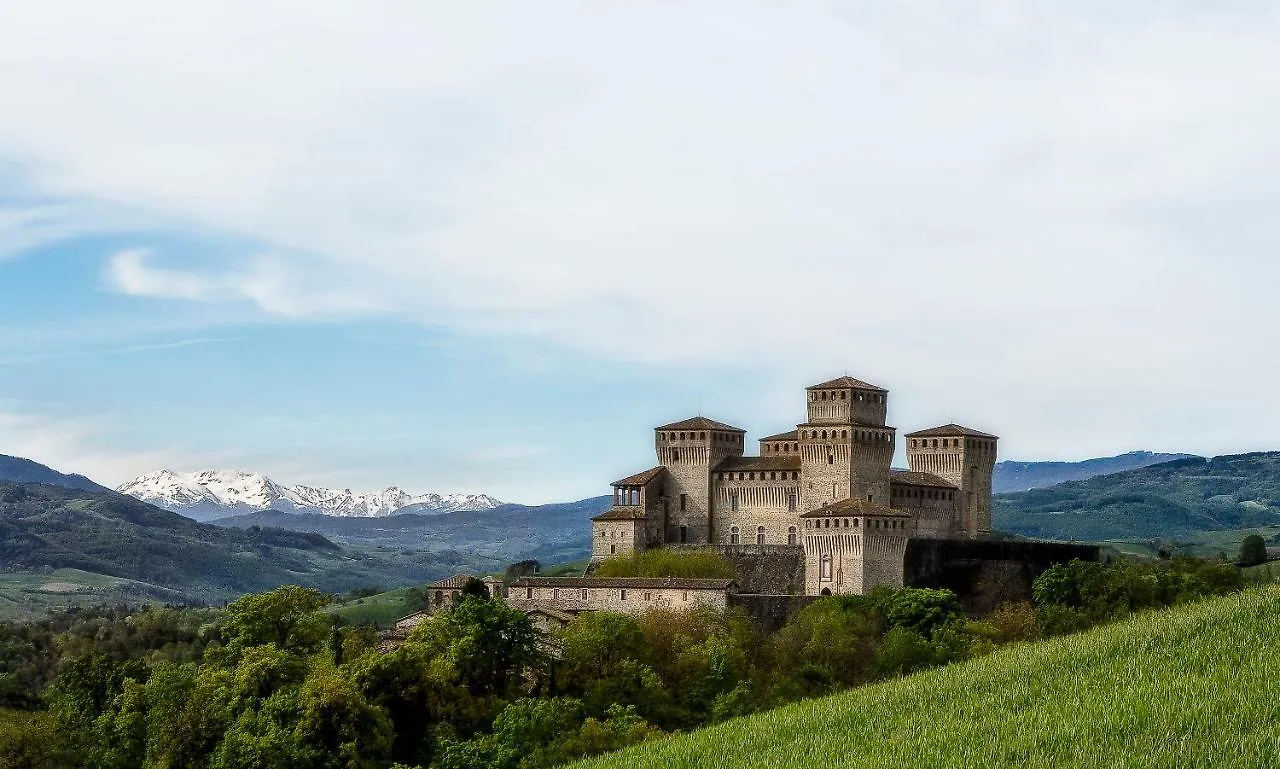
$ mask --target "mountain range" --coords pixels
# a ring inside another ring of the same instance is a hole
[[[185,473],[161,470],[138,477],[118,487],[116,491],[202,522],[266,510],[348,517],[380,517],[398,514],[437,514],[450,512],[493,509],[503,503],[486,494],[413,494],[394,486],[375,492],[360,492],[302,485],[285,486],[260,473],[241,470],[209,470]]]

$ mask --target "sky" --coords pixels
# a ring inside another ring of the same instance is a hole
[[[281,481],[347,488],[485,492],[520,503],[576,499],[608,492],[608,482],[652,465],[652,427],[698,413],[747,428],[750,441],[803,421],[804,386],[847,373],[890,389],[890,422],[904,432],[953,421],[1000,435],[1004,459],[1079,459],[1139,449],[1217,454],[1280,448],[1279,359],[1280,7],[1264,2],[757,2],[271,2],[66,2],[0,3],[0,449],[113,485],[154,469],[251,468]]]

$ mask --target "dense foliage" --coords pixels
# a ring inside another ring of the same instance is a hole
[[[1036,604],[1007,603],[980,620],[965,616],[956,596],[947,590],[881,588],[862,596],[836,596],[813,601],[776,633],[760,636],[740,610],[653,610],[645,614],[584,613],[551,637],[539,636],[526,615],[472,589],[453,610],[420,622],[403,642],[381,650],[372,628],[340,625],[327,607],[327,595],[294,586],[242,597],[222,610],[154,608],[132,614],[116,610],[65,615],[36,624],[0,628],[0,765],[40,767],[343,768],[538,769],[870,682],[987,654],[1002,644],[1067,632],[1143,609],[1238,590],[1240,572],[1230,564],[1178,558],[1163,562],[1073,563],[1053,568],[1035,582]]]
[[[814,769],[818,767],[982,767],[986,769],[1060,769],[1275,766],[1280,743],[1276,729],[1280,707],[1280,588],[1273,587],[1139,615],[1125,622],[1035,644],[1018,644],[978,659],[732,721],[670,739],[655,740],[577,765],[572,769],[704,769],[708,767],[769,767],[773,769]]]
[[[1067,483],[1045,489],[999,495],[994,499],[993,524],[999,530],[1040,538],[1093,541],[1115,539],[1185,538],[1201,532],[1257,527],[1280,523],[1280,453],[1257,453],[1204,459],[1194,458],[1164,463],[1132,471]]]
[[[596,577],[659,577],[731,579],[737,574],[734,566],[718,551],[711,549],[678,549],[660,548],[630,553],[606,559],[600,562],[595,572]]]
[[[1264,563],[1268,557],[1265,540],[1259,534],[1250,534],[1242,540],[1238,561],[1241,566],[1254,566]]]

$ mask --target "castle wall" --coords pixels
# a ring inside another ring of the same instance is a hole
[[[953,536],[961,527],[961,507],[960,490],[891,482],[891,507],[912,514],[915,518],[917,536],[926,537],[945,538]]]
[[[644,550],[644,529],[645,521],[641,519],[622,520],[592,521],[592,559],[598,559],[618,555],[628,554],[637,549],[637,542]]]
[[[735,578],[740,594],[796,594],[804,592],[805,582],[805,554],[802,546],[745,544],[736,546],[718,545],[713,548],[735,567]],[[686,549],[698,549],[693,546]]]
[[[718,545],[745,544],[792,545],[799,543],[798,515],[801,480],[799,470],[764,470],[756,471],[713,472],[713,521],[712,542]],[[758,539],[762,532],[764,537],[763,544]]]
[[[832,594],[862,594],[879,585],[902,586],[906,543],[913,533],[912,521],[905,518],[851,518],[842,516],[831,518],[808,518],[803,521],[805,560],[805,594],[816,595],[828,591]]]
[[[991,531],[992,478],[997,457],[998,438],[977,438],[958,435],[951,437],[908,438],[907,448],[910,470],[935,474],[955,484],[962,492],[954,535],[973,538],[989,536]]]
[[[813,595],[785,594],[749,594],[743,593],[729,595],[729,606],[740,608],[748,615],[755,630],[762,633],[771,633],[779,630],[798,613],[820,597]]]

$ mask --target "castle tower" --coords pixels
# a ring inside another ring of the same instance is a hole
[[[915,534],[913,516],[879,503],[849,498],[800,515],[805,557],[805,593],[809,595],[862,594],[879,585],[902,586],[904,576],[904,560],[908,539]]]
[[[712,523],[711,486],[711,469],[726,458],[743,456],[745,440],[745,430],[700,416],[655,428],[655,446],[659,465],[667,469],[661,503],[661,516],[665,542],[673,544],[709,544]]]
[[[955,484],[961,491],[961,501],[958,507],[960,519],[952,524],[955,536],[974,538],[989,536],[991,532],[992,478],[997,457],[998,437],[954,424],[911,433],[906,436],[909,467],[912,471],[931,473]]]
[[[890,498],[889,470],[894,450],[895,429],[886,425],[888,391],[874,385],[846,376],[807,388],[807,422],[797,426],[797,438],[800,445],[801,470],[800,508],[808,512],[848,497],[886,505]]]

